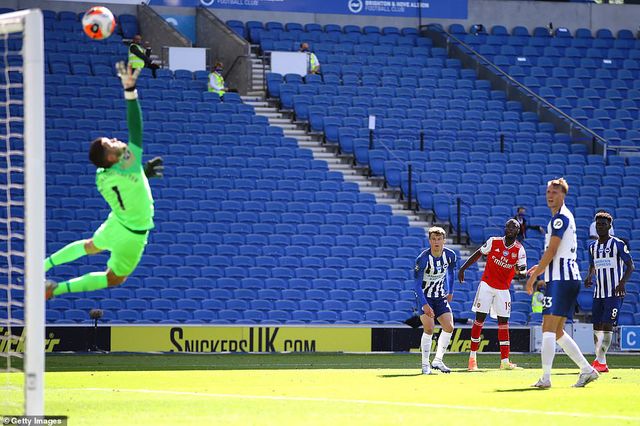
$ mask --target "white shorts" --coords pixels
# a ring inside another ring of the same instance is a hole
[[[496,314],[500,317],[510,317],[511,305],[511,298],[509,290],[502,290],[493,288],[483,281],[481,281],[476,293],[472,309],[473,312],[478,312],[487,314],[491,312]]]

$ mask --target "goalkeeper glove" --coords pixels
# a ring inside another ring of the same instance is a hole
[[[117,75],[121,78],[122,85],[125,91],[125,98],[129,100],[137,99],[136,85],[136,81],[141,71],[141,68],[136,69],[132,69],[131,66],[127,66],[124,61],[116,62]]]
[[[147,178],[152,178],[156,177],[158,178],[162,178],[164,169],[162,157],[154,157],[154,158],[146,162],[144,168],[144,173]]]

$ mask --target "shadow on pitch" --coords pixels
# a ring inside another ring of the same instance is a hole
[[[502,393],[524,392],[531,391],[540,391],[544,389],[542,389],[531,387],[527,387],[523,388],[503,389],[497,389],[493,392]]]
[[[473,375],[482,374],[490,372],[490,370],[481,369],[473,371],[470,371],[466,369],[460,369],[458,370],[453,370],[453,372],[458,373],[472,374]]]
[[[413,373],[409,374],[394,374],[380,375],[377,377],[384,378],[392,378],[409,377],[413,377],[422,376],[422,373]],[[451,373],[467,373],[478,374],[490,372],[487,370],[481,370],[470,372],[465,369],[453,369]],[[439,372],[435,372],[431,375],[447,375],[447,374]]]
[[[377,377],[384,378],[392,378],[409,377],[413,377],[422,376],[422,373],[414,373],[410,374],[394,374],[380,375]]]

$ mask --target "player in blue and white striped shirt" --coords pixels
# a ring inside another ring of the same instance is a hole
[[[444,353],[449,344],[453,331],[453,320],[452,311],[449,304],[453,296],[452,288],[454,280],[457,257],[454,251],[444,247],[446,232],[441,227],[431,227],[428,231],[430,247],[422,252],[417,258],[415,268],[415,292],[423,312],[420,317],[424,330],[421,341],[422,363],[422,374],[431,374],[431,367],[445,373],[450,373],[450,369],[442,361]],[[439,335],[436,354],[432,363],[429,363],[433,332],[435,325],[434,317],[438,319],[442,329]]]
[[[563,331],[566,318],[574,309],[581,283],[580,275],[576,261],[578,248],[574,216],[564,203],[569,187],[564,178],[551,180],[547,183],[546,198],[552,217],[547,226],[547,233],[545,237],[545,251],[539,263],[530,269],[526,289],[530,296],[533,292],[533,285],[539,275],[544,271],[546,286],[545,296],[543,300],[543,319],[542,328],[543,334],[541,354],[543,376],[533,386],[539,388],[551,388],[550,378],[556,342],[581,369],[581,373],[574,387],[582,387],[598,378],[598,374],[588,362],[573,339]]]
[[[627,246],[624,241],[610,235],[613,219],[608,212],[598,212],[595,216],[595,224],[598,240],[591,242],[589,246],[589,257],[590,263],[589,272],[584,282],[587,288],[591,287],[593,274],[596,276],[592,313],[596,358],[592,365],[598,372],[609,372],[606,360],[606,353],[611,343],[613,330],[617,323],[618,317],[625,293],[625,285],[634,270],[634,264]]]

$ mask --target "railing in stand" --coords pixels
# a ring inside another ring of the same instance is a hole
[[[408,165],[408,180],[407,178],[408,184],[408,192],[407,196],[408,202],[408,210],[412,210],[412,165],[410,162]]]
[[[456,209],[457,214],[456,233],[457,244],[461,244],[461,198],[457,196],[456,201]]]
[[[247,58],[251,57],[248,55],[239,55],[237,56],[236,56],[231,65],[225,72],[223,77],[226,79],[227,77],[235,67],[238,63],[240,59]]]
[[[430,30],[443,34],[446,38],[447,52],[449,52],[452,46],[452,39],[457,45],[459,50],[461,45],[468,52],[477,58],[478,65],[483,65],[494,69],[498,74],[502,76],[513,85],[518,87],[530,97],[535,99],[540,104],[561,117],[568,122],[570,129],[576,128],[592,138],[600,144],[603,150],[603,156],[606,160],[607,151],[609,147],[607,141],[602,137],[555,106],[512,77],[500,67],[478,52],[472,47],[452,34],[445,30],[439,25],[430,24],[425,26]]]

